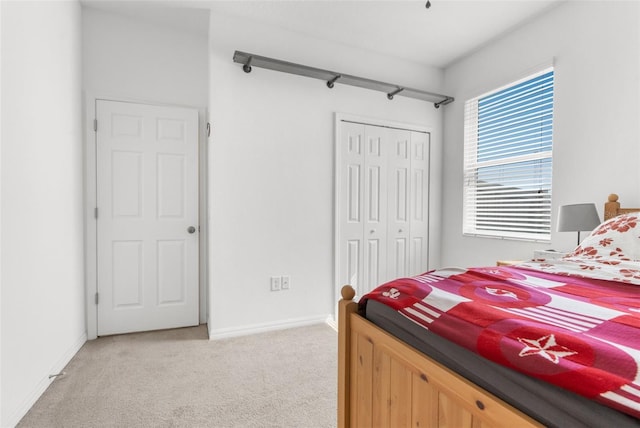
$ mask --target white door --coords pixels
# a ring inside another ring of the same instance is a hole
[[[418,275],[428,270],[428,201],[429,177],[428,170],[430,133],[393,129],[390,135],[388,190],[388,204],[389,208],[388,223],[388,265],[386,281],[396,278]]]
[[[339,146],[340,154],[343,160],[340,180],[342,209],[340,215],[342,234],[340,241],[340,270],[343,274],[342,281],[356,287],[360,296],[384,280],[387,267],[386,245],[387,225],[387,166],[388,128],[366,126],[361,124],[345,122],[342,128],[342,142]]]
[[[430,133],[411,131],[411,138],[410,203],[409,223],[410,223],[408,275],[417,275],[425,272],[429,269],[428,258],[429,218],[429,174],[430,152]]]
[[[361,279],[363,275],[364,243],[363,245],[364,194],[363,189],[364,173],[365,129],[364,125],[353,123],[341,122],[341,140],[338,144],[339,158],[342,160],[338,166],[339,170],[339,199],[338,222],[340,229],[338,243],[339,265],[338,270],[340,274],[339,281],[343,284],[351,284],[361,296]]]
[[[364,247],[364,263],[363,270],[364,276],[361,281],[362,291],[367,291],[378,285],[385,280],[387,267],[387,157],[389,133],[388,128],[367,126],[363,128],[365,133],[364,162],[364,179],[361,188],[363,194],[364,222],[364,233],[363,237]]]
[[[388,268],[386,273],[385,282],[395,278],[409,276],[408,266],[409,260],[410,213],[411,208],[410,203],[411,149],[411,131],[393,129],[389,141],[390,148],[388,159],[389,166],[388,185],[388,238],[387,244],[389,259]]]
[[[336,276],[338,288],[345,284],[350,284],[356,289],[357,295],[361,296],[375,287],[394,278],[420,274],[428,270],[428,199],[429,133],[344,121],[339,121],[340,131],[336,149],[337,158],[336,169],[337,200],[336,213]]]
[[[97,333],[103,335],[197,325],[199,320],[198,247],[198,112],[192,109],[98,100],[96,104],[97,132],[97,222],[98,308]]]

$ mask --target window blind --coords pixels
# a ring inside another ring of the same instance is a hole
[[[479,97],[465,102],[464,148],[463,234],[519,239],[550,240],[551,222],[552,137],[554,73],[552,68]]]

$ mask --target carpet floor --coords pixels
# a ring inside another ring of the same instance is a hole
[[[320,324],[309,326],[209,342],[205,326],[104,337],[86,343],[64,370],[65,374],[54,381],[18,425],[19,428],[38,427],[199,427],[336,427],[337,334],[329,325]]]

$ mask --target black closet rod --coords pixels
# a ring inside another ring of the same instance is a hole
[[[265,68],[277,71],[314,78],[326,81],[327,87],[333,88],[335,83],[339,83],[383,92],[387,94],[387,98],[391,100],[397,95],[432,102],[436,108],[453,102],[455,98],[445,95],[428,92],[416,89],[369,79],[331,71],[252,54],[239,51],[235,51],[233,61],[243,65],[243,69],[246,73],[250,73],[253,67]]]

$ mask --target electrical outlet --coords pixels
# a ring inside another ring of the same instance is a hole
[[[281,277],[271,277],[270,281],[270,285],[271,291],[279,291],[281,288]]]
[[[290,289],[290,276],[282,276],[281,279],[281,288],[282,290],[286,290]]]

